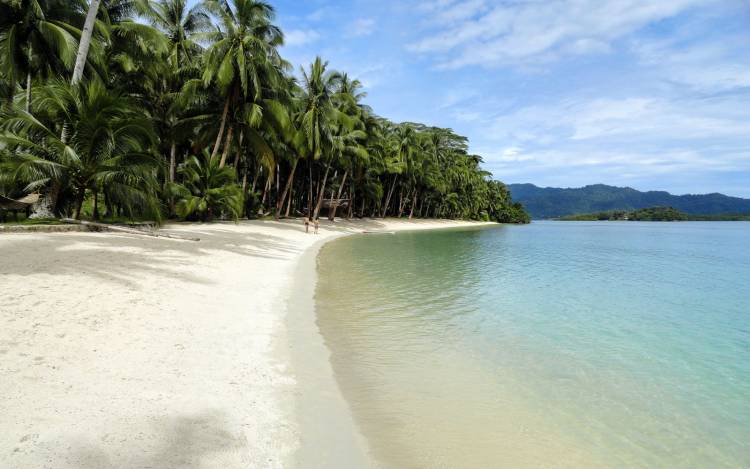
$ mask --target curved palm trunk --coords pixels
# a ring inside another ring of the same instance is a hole
[[[399,174],[395,174],[394,177],[391,187],[387,195],[384,206],[382,211],[381,218],[385,218],[390,202],[396,183]]]
[[[297,158],[294,162],[290,171],[290,173],[282,193],[277,201],[275,215],[275,219],[278,220],[285,201],[293,182],[296,169],[299,159]],[[287,217],[289,211],[287,208]]]
[[[258,171],[256,171],[251,188],[251,192],[255,193],[257,182],[258,179],[260,174],[262,173],[262,167],[258,168]]]
[[[261,215],[264,213],[264,207],[267,196],[267,195],[272,184],[272,179],[268,177],[265,184],[263,193],[260,206],[258,210],[258,214]]]
[[[294,188],[292,185],[292,189],[290,191],[290,195],[289,195],[286,209],[285,213],[285,217],[288,218],[289,217],[293,199],[294,199]]]
[[[424,205],[425,197],[421,197],[423,198],[420,201],[420,205],[417,214],[418,217],[422,217]]]
[[[79,191],[76,197],[76,205],[74,218],[79,221],[80,217],[82,208],[82,206],[85,196],[85,189]]]
[[[341,200],[342,191],[346,181],[348,173],[348,170],[346,170],[342,178],[342,181],[338,191],[336,199],[333,203],[329,216],[329,220],[334,221],[338,207],[340,198]]]
[[[313,220],[317,219],[323,201],[324,193],[331,164],[332,156],[327,163],[326,168],[320,188],[319,188],[317,200],[315,208],[313,215]]]
[[[313,187],[312,164],[312,160],[308,163],[309,177],[308,197],[307,218],[311,219],[312,215],[313,193]]]
[[[231,145],[233,137],[233,126],[230,126],[226,136],[226,140],[224,144],[224,148],[221,159],[219,165],[220,170],[225,166],[228,155]]]
[[[84,68],[91,42],[93,28],[96,18],[101,0],[91,0],[80,39],[71,84],[76,85],[82,77]],[[53,181],[51,186],[45,196],[35,208],[34,212],[30,218],[50,218],[54,217],[57,204],[57,200],[61,189],[59,182]],[[68,130],[67,123],[64,122],[61,137],[61,141],[67,144],[68,136]],[[29,77],[27,77],[27,113],[29,109],[31,94]]]
[[[100,0],[91,0],[82,32],[73,73],[71,84],[76,85],[82,77],[86,61],[92,38],[93,28],[99,8]]]
[[[30,66],[29,69],[27,73],[26,86],[26,96],[25,111],[30,114],[31,92],[31,84],[32,76]],[[30,49],[29,56],[31,56],[31,47]]]
[[[234,163],[233,165],[235,169],[239,169],[239,164],[242,151],[242,146],[244,138],[244,129],[241,129],[240,132],[238,142],[237,151],[235,157]]]
[[[211,157],[212,161],[218,153],[221,142],[223,135],[226,123],[229,109],[230,99],[230,94],[228,93],[225,101],[225,105],[223,110],[221,122],[219,131],[212,152]]]
[[[353,215],[353,210],[355,199],[355,194],[354,188],[352,183],[350,187],[349,205],[346,219],[350,221]]]
[[[418,191],[415,189],[411,207],[410,212],[408,219],[411,220],[413,217],[415,208],[417,204]]]

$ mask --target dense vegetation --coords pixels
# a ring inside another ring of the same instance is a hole
[[[292,66],[279,55],[284,35],[274,23],[274,7],[259,0],[206,0],[192,7],[184,0],[0,0],[0,100],[3,106],[0,127],[0,193],[13,198],[36,190],[44,194],[35,216],[50,217],[62,214],[108,219],[122,216],[140,218],[234,219],[274,213],[275,217],[301,215],[316,218],[325,210],[329,217],[395,216],[463,218],[527,223],[528,217],[520,204],[513,203],[506,187],[481,169],[482,157],[468,153],[467,139],[450,130],[413,123],[393,123],[379,116],[365,104],[360,81],[332,69],[320,57],[295,74]]]
[[[584,214],[569,215],[557,219],[567,221],[750,221],[750,215],[732,214],[717,214],[711,215],[691,214],[687,214],[672,207],[653,207],[630,211],[616,210]]]
[[[675,196],[663,191],[640,192],[631,188],[623,188],[604,185],[591,185],[580,188],[542,188],[529,184],[512,184],[508,187],[514,199],[522,203],[533,218],[541,219],[616,210],[627,211],[650,207],[673,207],[688,214],[714,215],[731,213],[736,214],[750,214],[750,200],[717,194]]]
[[[643,221],[685,221],[688,219],[687,215],[671,207],[652,207],[630,211],[624,211],[618,210],[601,212],[589,214],[580,214],[561,217],[558,219],[568,221],[605,220],[613,221],[618,220]]]

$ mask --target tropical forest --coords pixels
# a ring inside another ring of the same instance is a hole
[[[482,168],[482,157],[470,153],[468,140],[450,129],[409,122],[392,122],[368,107],[362,84],[355,77],[334,69],[320,56],[309,64],[291,64],[280,55],[285,40],[271,4],[255,0],[206,0],[199,3],[177,0],[0,0],[0,196],[13,201],[38,193],[38,200],[28,212],[29,221],[65,217],[106,221],[129,220],[233,220],[264,217],[349,217],[449,218],[524,223],[530,219],[520,204],[513,202],[507,188]]]

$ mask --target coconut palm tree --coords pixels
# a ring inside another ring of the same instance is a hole
[[[254,0],[234,0],[230,1],[208,0],[205,3],[207,10],[218,18],[219,27],[216,31],[204,34],[203,38],[212,42],[207,52],[203,76],[204,86],[216,85],[224,100],[224,107],[221,118],[219,130],[211,154],[212,159],[217,156],[233,103],[236,110],[242,100],[247,99],[254,102],[261,100],[264,84],[274,79],[279,66],[285,63],[278,53],[277,48],[283,44],[283,35],[280,29],[272,23],[275,15],[273,7],[266,2]],[[234,129],[230,122],[224,145],[225,149],[220,166],[223,167],[233,138]]]
[[[211,31],[213,27],[210,17],[204,5],[199,3],[189,7],[187,0],[159,0],[147,3],[143,11],[144,15],[151,23],[155,27],[165,34],[170,44],[168,62],[176,69],[180,69],[186,65],[195,63],[200,57],[203,49],[197,40],[197,34]]]
[[[75,25],[80,19],[84,4],[77,0],[17,0],[0,2],[0,55],[10,89],[15,89],[18,83],[25,78],[26,97],[25,101],[26,111],[30,111],[32,79],[35,74],[52,75],[61,75],[73,65],[78,43],[76,36],[77,31]]]
[[[74,86],[59,80],[41,87],[34,104],[45,111],[45,115],[36,117],[22,110],[5,117],[0,142],[14,150],[14,155],[6,164],[6,169],[12,172],[14,179],[27,182],[27,190],[34,190],[53,182],[71,192],[74,198],[73,212],[75,217],[79,219],[83,202],[89,191],[95,195],[103,188],[111,200],[131,212],[161,217],[156,192],[155,172],[159,163],[157,158],[148,151],[154,139],[151,123],[138,112],[129,98],[115,91],[106,89],[100,81],[96,80]],[[61,141],[59,128],[53,125],[62,121],[68,122],[70,133],[69,143]]]
[[[327,71],[328,63],[323,61],[320,57],[316,57],[309,70],[302,70],[303,83],[302,81],[301,103],[302,111],[299,117],[301,129],[305,136],[307,149],[312,159],[317,160],[323,156],[326,151],[330,154],[325,158],[325,168],[318,194],[313,199],[312,188],[312,165],[310,165],[308,218],[316,218],[324,192],[333,157],[330,151],[333,138],[332,132],[337,115],[334,105],[333,98],[340,76],[337,71]],[[315,199],[315,208],[312,207]]]
[[[179,170],[183,180],[183,184],[171,184],[170,189],[172,194],[179,199],[176,207],[178,215],[184,218],[196,217],[202,221],[210,220],[219,215],[228,215],[235,220],[239,218],[243,205],[243,195],[236,183],[237,179],[234,168],[228,167],[219,168],[219,163],[215,158],[211,158],[207,150],[204,150],[200,157],[194,156],[188,157]]]

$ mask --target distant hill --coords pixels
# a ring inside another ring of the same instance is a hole
[[[601,184],[591,185],[580,188],[563,188],[539,187],[532,184],[511,184],[507,186],[511,193],[514,201],[521,202],[534,219],[554,218],[569,215],[618,210],[633,210],[657,206],[672,207],[688,214],[703,214],[707,215],[731,213],[736,214],[750,214],[750,199],[732,197],[717,193],[701,195],[684,195],[676,196],[664,191],[653,191],[643,192],[627,187],[618,187]]]

